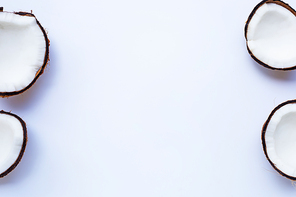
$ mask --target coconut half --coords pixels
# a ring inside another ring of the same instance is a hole
[[[249,17],[246,23],[245,28],[245,35],[247,47],[249,53],[254,60],[260,64],[268,68],[278,70],[290,70],[296,68],[296,14],[295,10],[291,8],[288,4],[278,0],[263,0],[254,8]]]
[[[24,153],[27,141],[27,131],[25,122],[21,118],[16,115],[9,112],[0,111],[0,178],[4,177],[9,173],[17,166],[21,159]]]
[[[268,160],[274,169],[278,172],[283,176],[294,181],[296,180],[296,124],[296,100],[289,100],[279,105],[272,111],[267,120],[263,126],[262,133],[262,143],[264,152]]]
[[[36,18],[32,13],[20,12],[4,12],[0,10],[0,96],[5,97],[20,94],[32,86],[40,75],[42,74],[49,58],[49,41],[44,29]]]

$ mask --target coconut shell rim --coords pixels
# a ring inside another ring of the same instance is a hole
[[[267,159],[273,168],[281,175],[293,181],[296,181],[296,175],[295,177],[288,175],[283,172],[278,168],[276,166],[270,159],[268,155],[267,150],[265,139],[266,130],[269,123],[271,119],[275,113],[277,111],[282,107],[289,104],[296,104],[296,99],[292,99],[294,100],[289,100],[282,103],[275,107],[270,114],[267,119],[262,128],[261,135],[262,144],[264,153]]]
[[[14,163],[5,171],[0,174],[0,178],[2,178],[4,177],[14,170],[20,162],[24,154],[27,143],[27,130],[25,121],[23,120],[17,115],[10,112],[7,112],[2,110],[1,109],[0,114],[4,114],[12,116],[17,119],[18,119],[22,126],[23,130],[23,142],[22,147],[18,156]]]
[[[256,57],[251,51],[248,46],[247,41],[248,41],[247,38],[248,27],[251,20],[254,15],[259,8],[264,4],[270,3],[274,3],[283,7],[287,9],[296,17],[296,11],[288,4],[280,0],[263,0],[254,7],[247,20],[246,23],[244,30],[244,34],[246,41],[247,50],[250,55],[256,62],[264,67],[269,68],[267,69],[276,70],[287,71],[296,69],[296,65],[291,67],[280,68],[276,68],[269,65],[263,62]]]
[[[29,85],[20,90],[11,92],[0,92],[0,97],[8,97],[21,94],[30,88],[37,80],[43,73],[45,68],[47,65],[49,61],[49,50],[50,42],[48,38],[47,34],[45,30],[37,19],[34,14],[26,12],[9,12],[7,13],[11,13],[19,15],[24,16],[34,17],[36,21],[44,36],[44,37],[46,44],[46,49],[44,57],[44,60],[42,65],[36,73],[34,78]]]

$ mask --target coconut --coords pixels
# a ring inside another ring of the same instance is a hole
[[[247,20],[245,27],[245,35],[247,48],[249,53],[254,60],[260,64],[268,68],[278,70],[291,70],[296,68],[296,12],[287,4],[282,1],[278,0],[262,0],[253,10]]]
[[[267,159],[275,170],[283,176],[294,181],[296,180],[296,124],[296,100],[289,100],[279,105],[272,111],[267,120],[263,126],[262,133],[262,141],[263,149]]]
[[[43,72],[49,59],[49,41],[46,33],[44,29],[36,18],[32,13],[20,12],[3,12],[3,7],[0,10],[0,96],[5,97],[19,94],[25,91],[33,85],[37,79]]]
[[[17,166],[21,159],[24,153],[26,147],[27,139],[27,131],[25,122],[18,116],[9,112],[0,111],[0,178],[4,177],[9,173]]]

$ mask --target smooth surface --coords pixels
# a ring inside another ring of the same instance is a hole
[[[269,164],[264,155],[261,143],[261,128],[273,108],[284,101],[296,98],[296,72],[277,72],[266,69],[254,62],[247,52],[244,34],[245,23],[251,11],[259,2],[254,0],[234,1],[202,0],[198,1],[188,0],[179,1],[157,0],[142,1],[128,0],[91,1],[87,0],[82,2],[62,0],[42,1],[13,1],[3,0],[2,5],[6,11],[32,11],[47,30],[51,41],[50,52],[50,64],[34,85],[24,94],[0,100],[0,109],[11,111],[26,120],[28,132],[28,144],[22,160],[16,169],[8,176],[0,180],[1,196],[10,197],[55,197],[59,196],[72,197],[91,196],[108,197],[195,197],[232,196],[236,197],[265,196],[273,197],[286,196],[295,196],[296,190],[290,181],[278,175]],[[296,7],[296,3],[290,0],[290,5]]]

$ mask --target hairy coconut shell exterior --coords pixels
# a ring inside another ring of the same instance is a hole
[[[43,74],[45,68],[48,63],[49,59],[49,48],[50,42],[48,38],[47,34],[45,30],[37,19],[34,14],[26,12],[14,12],[14,14],[21,15],[21,16],[25,16],[34,17],[44,36],[44,37],[46,44],[46,49],[43,64],[40,68],[36,73],[34,78],[30,84],[24,88],[18,91],[10,92],[0,92],[0,97],[8,97],[20,94],[24,92],[30,88],[36,81],[40,76],[42,74]]]
[[[285,8],[290,11],[290,12],[296,16],[296,11],[286,3],[282,1],[278,0],[264,0],[255,6],[255,7],[252,11],[248,18],[247,22],[246,23],[244,33],[245,31],[245,38],[247,42],[247,37],[248,27],[250,22],[252,18],[256,12],[261,6],[265,4],[272,3],[279,5]],[[249,48],[247,44],[247,48],[248,52],[250,55],[256,62],[265,67],[274,70],[281,70],[285,71],[292,70],[296,69],[296,65],[291,67],[283,68],[275,68],[268,65],[264,63],[254,56],[250,49]]]
[[[27,132],[26,123],[18,116],[10,112],[6,112],[2,110],[1,112],[0,110],[0,114],[4,114],[12,116],[17,119],[18,119],[22,126],[23,130],[23,140],[22,147],[18,156],[16,160],[7,170],[0,174],[0,178],[2,178],[7,175],[13,170],[14,170],[21,160],[25,151],[25,150],[27,143]]]

